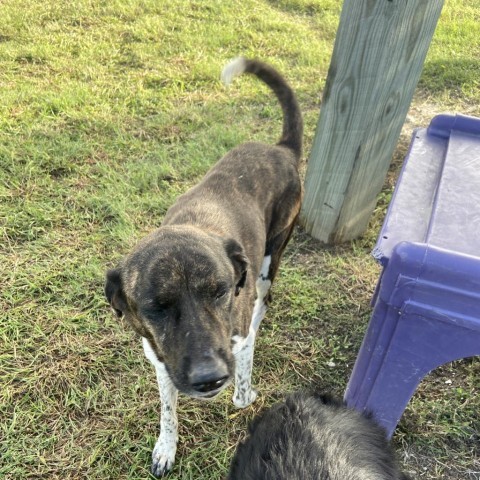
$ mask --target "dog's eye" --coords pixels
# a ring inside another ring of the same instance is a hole
[[[217,291],[217,293],[215,295],[215,299],[218,300],[219,300],[225,297],[227,293],[227,290],[225,289],[224,289]]]
[[[149,308],[143,308],[142,311],[143,315],[150,319],[155,320],[156,320],[163,317],[167,314],[169,307],[169,305],[165,304],[158,304],[158,305],[147,307]]]

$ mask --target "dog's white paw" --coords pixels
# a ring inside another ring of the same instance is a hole
[[[257,396],[257,392],[252,389],[247,390],[249,391],[243,391],[241,390],[235,393],[232,399],[235,407],[238,408],[245,408],[256,400]]]
[[[174,463],[176,451],[176,445],[162,441],[159,439],[156,444],[153,451],[152,456],[152,463],[151,470],[152,474],[156,477],[160,477],[164,475],[169,472],[172,468]]]

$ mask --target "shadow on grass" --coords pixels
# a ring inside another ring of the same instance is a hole
[[[479,60],[472,57],[467,59],[441,59],[434,61],[427,61],[424,66],[421,78],[420,77],[419,86],[432,96],[447,91],[454,97],[461,96],[473,97],[480,87],[480,64]]]

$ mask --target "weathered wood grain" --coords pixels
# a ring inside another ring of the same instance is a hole
[[[376,203],[376,198],[382,186],[420,75],[428,48],[443,6],[443,0],[345,0],[323,97],[319,120],[306,175],[304,202],[300,221],[311,235],[327,243],[338,243],[355,238],[364,232]]]

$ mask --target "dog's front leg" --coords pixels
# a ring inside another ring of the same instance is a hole
[[[271,281],[269,278],[269,270],[271,262],[271,256],[265,256],[263,262],[260,274],[256,282],[256,287],[257,297],[255,302],[250,326],[248,336],[244,338],[234,338],[235,344],[233,348],[233,352],[235,356],[235,389],[233,399],[234,405],[238,408],[244,408],[256,400],[257,392],[252,387],[251,376],[252,372],[255,341],[256,335],[267,309],[267,298],[271,285]]]
[[[151,470],[153,475],[157,477],[164,475],[172,468],[175,458],[178,436],[178,426],[176,410],[178,391],[172,382],[167,372],[164,364],[158,360],[150,344],[146,338],[143,338],[143,346],[145,354],[155,368],[159,389],[161,404],[160,429],[160,434],[154,448],[152,455],[152,465]]]
[[[237,343],[236,345],[240,348],[236,353],[234,345],[235,365],[235,388],[233,398],[234,405],[238,408],[244,408],[250,404],[256,399],[257,393],[252,387],[251,378],[253,363],[254,346],[256,333],[251,329],[247,337],[243,338],[233,338]]]

